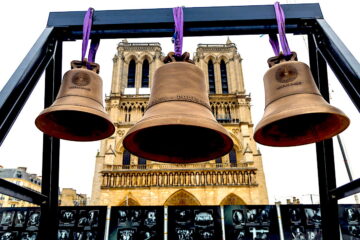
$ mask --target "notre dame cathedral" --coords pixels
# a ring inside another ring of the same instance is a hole
[[[234,147],[226,156],[206,162],[187,164],[172,164],[155,162],[132,155],[123,147],[122,140],[127,131],[142,117],[148,103],[153,74],[157,68],[163,65],[164,54],[159,43],[131,43],[125,40],[118,44],[116,53],[113,59],[113,69],[111,90],[110,95],[106,97],[106,109],[116,127],[115,133],[110,137],[101,141],[100,151],[97,153],[91,201],[92,205],[123,206],[146,205],[235,205],[268,204],[268,196],[261,155],[252,137],[253,133],[253,125],[251,117],[251,98],[245,91],[242,69],[242,61],[235,44],[228,40],[225,44],[199,44],[193,57],[195,64],[203,70],[205,75],[211,108],[214,115],[218,122],[226,128],[234,143]]]

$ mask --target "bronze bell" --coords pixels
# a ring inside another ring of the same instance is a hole
[[[204,73],[200,68],[188,62],[182,62],[170,62],[158,68],[155,72],[148,106],[142,119],[133,126],[127,133],[123,140],[123,144],[126,149],[133,154],[143,158],[155,161],[171,163],[189,163],[205,161],[215,159],[228,153],[233,147],[233,142],[226,129],[216,121],[211,111],[205,81]]]
[[[51,106],[42,111],[35,121],[37,127],[46,134],[61,139],[76,141],[93,141],[103,139],[110,136],[114,133],[115,128],[107,113],[104,110],[102,92],[102,80],[99,75],[99,65],[95,63],[91,63],[86,61],[71,61],[71,67],[72,69],[66,72],[56,99]],[[90,66],[91,70],[87,69],[87,66]]]
[[[282,55],[271,58],[268,61],[270,69],[264,74],[265,102],[265,111],[263,117],[256,127],[254,137],[255,141],[263,145],[276,146],[297,146],[321,141],[332,137],[338,134],[347,128],[350,123],[349,118],[340,110],[330,105],[321,95],[316,86],[309,68],[306,64],[297,61],[296,53],[294,51],[288,59]]]

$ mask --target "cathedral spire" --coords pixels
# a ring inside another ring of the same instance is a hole
[[[228,45],[232,44],[232,42],[228,36],[227,39],[226,44]]]

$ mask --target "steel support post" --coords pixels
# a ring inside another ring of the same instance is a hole
[[[57,239],[58,219],[58,206],[59,184],[59,172],[60,140],[44,134],[43,139],[43,157],[42,180],[42,194],[48,196],[48,201],[41,205],[40,237],[40,239]],[[50,44],[56,44],[56,50],[55,55],[51,62],[46,69],[45,82],[45,108],[50,106],[56,97],[58,91],[61,83],[62,49],[62,41],[55,41]]]
[[[330,190],[336,188],[336,180],[334,160],[333,145],[332,139],[329,139],[316,143],[319,188],[323,235],[323,240],[329,240],[340,239],[338,212],[338,206],[337,199],[331,197]],[[317,49],[313,35],[308,35],[309,45],[310,65],[314,79],[321,93],[325,100],[329,101],[328,81],[327,72],[327,66],[325,61]]]

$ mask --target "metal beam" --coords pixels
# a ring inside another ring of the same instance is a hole
[[[336,188],[336,180],[334,160],[333,145],[332,139],[329,139],[316,143],[316,148],[318,172],[318,176],[320,200],[321,216],[322,220],[323,238],[325,240],[340,239],[338,212],[338,205],[337,200],[330,197],[329,193],[330,189]],[[327,66],[325,60],[317,50],[314,38],[315,37],[311,35],[308,36],[309,43],[310,67],[315,81],[321,93],[325,100],[329,101],[328,79],[327,72]]]
[[[184,36],[189,36],[255,34],[264,34],[272,32],[277,32],[277,26],[274,9],[273,5],[256,5],[252,6],[201,7],[184,8]],[[172,8],[165,8],[161,9],[114,10],[99,11],[95,11],[92,29],[91,36],[104,38],[139,37],[172,37],[174,30],[174,24]],[[298,33],[302,32],[302,25],[303,21],[318,19],[323,17],[319,4],[283,4],[282,7],[286,16],[286,29],[287,33]],[[81,39],[83,22],[85,11],[76,11],[72,12],[50,12],[47,26],[57,28],[62,30],[62,36],[64,40],[77,39]]]
[[[355,106],[357,107],[358,111],[360,111],[360,67],[359,63],[349,50],[346,47],[324,19],[317,19],[315,27],[319,29],[319,31],[315,33],[317,46],[322,55],[326,60],[329,65],[347,93]]]
[[[29,202],[35,204],[39,205],[43,203],[47,200],[47,196],[33,190],[26,188],[23,187],[8,181],[1,178],[0,179],[0,193],[4,194],[8,196],[12,197]]]
[[[333,199],[337,199],[338,200],[343,198],[348,197],[360,192],[360,178],[357,179],[352,181],[346,184],[334,189],[330,190],[330,194]]]
[[[40,229],[42,230],[46,229],[46,231],[40,231],[40,239],[57,239],[58,223],[58,205],[59,183],[59,170],[60,148],[60,140],[56,138],[43,134],[43,148],[42,193],[48,196],[48,201],[41,205],[41,209],[42,213],[40,221]],[[62,41],[56,41],[56,48],[54,57],[46,69],[45,80],[45,92],[44,107],[47,108],[52,104],[56,97],[61,84],[62,74]]]
[[[0,92],[0,146],[5,138],[33,90],[45,68],[52,57],[53,53],[53,46],[49,44],[49,37],[53,34],[54,28],[46,28],[40,36],[29,52],[14,73]]]

